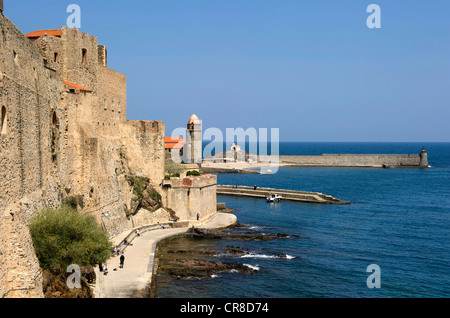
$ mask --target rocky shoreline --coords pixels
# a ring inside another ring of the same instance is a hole
[[[163,282],[168,283],[172,280],[206,279],[218,274],[228,272],[234,272],[246,275],[253,275],[258,273],[258,269],[252,267],[244,264],[212,259],[219,254],[225,257],[240,257],[253,254],[246,248],[233,245],[227,245],[219,250],[215,246],[216,240],[237,241],[269,241],[292,238],[295,239],[300,236],[280,233],[274,234],[269,234],[254,232],[239,232],[246,227],[247,226],[240,224],[236,224],[232,228],[240,230],[235,232],[213,229],[190,228],[187,232],[165,240],[159,243],[155,255],[156,265],[153,271],[152,284],[150,293],[150,297],[154,298],[157,294],[157,286]],[[282,254],[274,256],[278,258],[287,258],[289,255]]]

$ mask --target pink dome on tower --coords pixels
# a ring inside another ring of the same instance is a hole
[[[200,124],[200,121],[198,117],[194,114],[189,118],[188,124]]]

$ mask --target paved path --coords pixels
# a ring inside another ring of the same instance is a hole
[[[140,237],[136,237],[132,242],[133,245],[126,248],[124,253],[125,257],[124,268],[119,268],[119,257],[112,257],[107,261],[108,275],[99,272],[98,267],[95,268],[97,278],[97,282],[94,288],[95,298],[127,298],[138,297],[136,293],[144,290],[151,282],[156,246],[159,241],[169,237],[183,233],[187,231],[189,227],[179,228],[161,229],[145,232]],[[227,213],[218,213],[204,223],[192,222],[190,226],[194,226],[200,228],[224,228],[235,224],[237,219],[235,215]]]

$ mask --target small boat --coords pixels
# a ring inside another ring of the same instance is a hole
[[[282,197],[280,195],[276,194],[270,194],[270,195],[266,197],[266,201],[269,202],[278,202],[282,200]]]

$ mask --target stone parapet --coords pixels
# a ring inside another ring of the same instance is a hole
[[[213,214],[217,212],[217,198],[216,194],[217,182],[217,177],[214,175],[203,175],[199,176],[182,178],[172,178],[169,180],[164,180],[162,183],[163,202],[165,207],[173,209],[181,220],[193,220],[198,218],[202,220],[209,217]]]
[[[164,180],[163,185],[165,186],[169,186],[173,188],[201,188],[216,185],[217,183],[217,176],[210,174],[199,176],[194,176],[196,177],[191,176],[183,178],[179,178],[173,177],[169,180]]]

